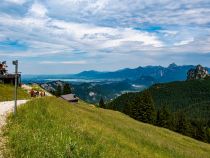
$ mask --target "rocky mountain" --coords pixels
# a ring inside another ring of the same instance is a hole
[[[47,79],[59,80],[60,79],[77,79],[98,80],[120,80],[120,81],[128,79],[131,80],[137,80],[141,78],[143,75],[143,77],[148,76],[152,77],[157,83],[161,83],[175,81],[181,81],[186,80],[188,70],[193,69],[197,66],[191,65],[176,65],[174,62],[167,67],[159,66],[148,66],[142,67],[140,66],[136,68],[127,68],[111,72],[100,72],[92,70],[90,71],[84,71],[80,73],[76,74],[72,74],[44,75],[23,75],[22,78],[23,82],[28,83],[33,82],[31,83],[36,82],[40,83],[46,80]],[[210,68],[206,68],[206,70],[210,71]]]
[[[98,79],[127,79],[134,80],[138,79],[142,76],[149,76],[154,78],[157,82],[162,82],[160,83],[166,82],[177,81],[181,81],[186,79],[188,70],[195,68],[195,66],[191,65],[184,65],[180,66],[175,64],[174,62],[167,67],[157,66],[150,66],[140,67],[142,66],[132,69],[128,68],[112,72],[105,72],[89,71],[85,71],[81,73],[74,75],[73,76],[77,78],[81,78]],[[209,68],[205,68],[208,70],[209,70]]]
[[[187,74],[187,79],[190,80],[203,79],[207,77],[208,75],[209,77],[208,70],[200,65],[197,65],[196,67],[189,70]]]

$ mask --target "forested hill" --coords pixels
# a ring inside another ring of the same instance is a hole
[[[167,106],[169,110],[173,112],[180,111],[180,110],[185,112],[191,119],[199,118],[206,119],[210,120],[210,79],[205,79],[207,80],[196,80],[186,81],[174,82],[163,84],[158,84],[154,85],[147,90],[151,93],[151,94],[155,104],[155,108],[159,108],[163,106]]]
[[[162,84],[156,84],[152,86],[148,89],[142,92],[134,93],[130,93],[124,94],[107,104],[106,107],[107,108],[120,111],[140,121],[154,124],[158,126],[164,127],[195,138],[204,141],[210,142],[210,79],[203,79],[201,80],[195,80],[174,82]],[[152,118],[154,121],[148,121],[147,118]]]
[[[179,81],[175,82],[160,84],[156,84],[152,86],[148,89],[145,91],[148,91],[151,95],[154,102],[155,108],[158,109],[161,107],[166,106],[171,112],[182,111],[186,112],[187,116],[191,118],[204,118],[210,120],[210,79],[204,79],[206,80],[201,80]],[[113,109],[121,111],[125,110],[124,108],[127,103],[128,102],[133,100],[134,98],[144,92],[139,92],[135,93],[129,93],[122,95],[111,102],[112,103],[107,104],[113,108]]]

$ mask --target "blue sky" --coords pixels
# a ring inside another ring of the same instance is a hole
[[[175,62],[180,65],[187,64],[200,64],[210,67],[210,0],[179,0],[175,1],[171,0],[0,0],[0,60],[7,60],[10,64],[13,59],[20,59],[20,70],[26,74],[47,74],[70,73],[76,73],[85,70],[113,71],[119,69],[127,67],[135,67],[149,65],[161,65],[166,66],[171,63]]]

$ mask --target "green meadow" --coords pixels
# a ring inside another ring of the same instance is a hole
[[[53,97],[46,97],[44,98],[34,99],[22,106],[18,108],[18,114],[15,118],[12,115],[8,117],[8,123],[4,131],[4,134],[8,139],[7,147],[9,152],[5,153],[5,157],[26,158],[96,158],[100,157],[107,158],[210,158],[210,145],[179,134],[166,129],[139,122],[119,112],[99,108],[81,101],[77,104],[71,104],[63,100]]]
[[[3,101],[9,101],[14,100],[14,86],[7,84],[0,84],[0,102]],[[18,88],[18,99],[28,99],[29,97],[29,96],[26,91],[21,88]]]

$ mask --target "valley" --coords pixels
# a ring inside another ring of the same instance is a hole
[[[73,93],[74,93],[82,99],[90,103],[97,104],[102,97],[105,101],[109,101],[125,93],[130,92],[136,92],[141,91],[149,87],[154,84],[159,83],[165,83],[175,81],[182,81],[186,80],[187,76],[187,71],[196,66],[188,65],[176,65],[174,62],[167,67],[157,66],[152,66],[140,67],[132,69],[128,68],[112,72],[85,71],[78,74],[64,75],[23,75],[22,80],[26,84],[30,83],[47,84],[52,87],[53,82],[60,81],[69,83],[71,85]]]

